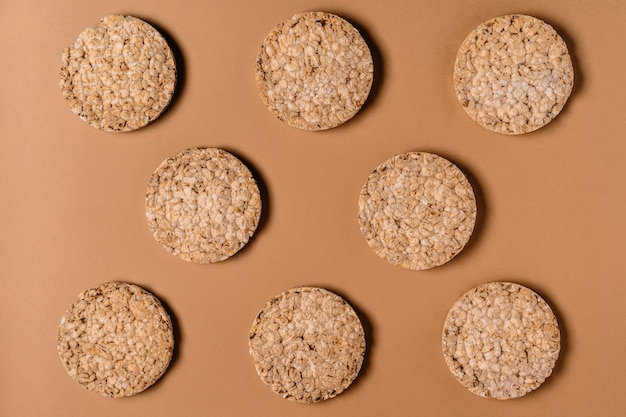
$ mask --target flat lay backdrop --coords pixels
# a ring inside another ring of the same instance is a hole
[[[623,32],[626,4],[623,0],[358,1],[116,0],[97,2],[70,0],[0,0],[0,375],[0,417],[123,416],[530,416],[621,416],[626,408],[626,263],[624,253],[626,246],[626,119],[624,115],[626,51]],[[456,51],[467,34],[486,19],[509,13],[527,13],[551,23],[566,41],[575,64],[575,88],[564,110],[551,125],[516,138],[493,133],[470,121],[453,95],[452,70]],[[373,51],[375,68],[374,88],[362,112],[342,127],[322,132],[303,132],[280,122],[264,107],[255,89],[254,66],[257,49],[273,26],[299,11],[322,10],[339,14],[359,28]],[[504,401],[482,399],[458,384],[443,362],[440,339],[443,322],[453,300],[472,287],[493,280],[511,280],[531,287],[547,300],[556,313],[564,336],[561,356],[552,376],[536,391],[520,399]],[[422,150],[440,154],[465,170],[478,196],[478,224],[467,248],[448,265],[417,273],[392,266],[373,253],[361,235],[356,218],[358,193],[367,176],[379,163],[397,153]],[[84,29],[109,14],[132,14],[154,24],[168,37],[179,58],[179,86],[172,105],[159,120],[139,131],[123,134],[99,132],[77,118],[63,100],[58,84],[62,50]],[[195,265],[171,256],[151,237],[144,215],[144,193],[151,173],[164,158],[193,146],[221,147],[237,155],[253,170],[263,192],[264,218],[252,241],[239,254],[219,264]],[[368,353],[360,376],[347,391],[332,400],[312,405],[284,401],[260,382],[248,353],[247,336],[256,312],[275,294],[300,285],[321,285],[345,297],[361,314],[368,336]],[[63,312],[82,290],[110,280],[124,280],[146,287],[165,302],[176,322],[177,349],[169,370],[155,386],[132,398],[108,399],[83,389],[66,374],[56,352],[56,331]]]

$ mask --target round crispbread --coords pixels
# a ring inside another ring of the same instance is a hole
[[[108,282],[82,292],[74,303],[70,305],[61,320],[58,333],[57,349],[64,367],[68,374],[82,386],[103,396],[116,398],[138,394],[152,385],[164,374],[172,357],[174,346],[174,340],[172,322],[166,310],[155,296],[136,285],[118,282]]]
[[[187,261],[199,263],[212,263],[224,260],[235,254],[246,244],[257,228],[260,219],[261,201],[259,188],[249,169],[237,158],[224,150],[215,148],[191,148],[163,161],[152,175],[146,192],[145,207],[148,224],[156,240],[164,246],[170,253]]]
[[[256,83],[261,98],[268,109],[282,121],[296,128],[312,131],[322,130],[336,127],[351,119],[360,109],[368,97],[373,79],[373,61],[369,48],[360,34],[349,22],[333,14],[322,12],[307,12],[298,14],[276,26],[265,39],[257,55],[256,70]]]
[[[284,292],[271,299],[257,316],[250,330],[249,347],[258,374],[263,382],[283,398],[300,402],[312,403],[332,398],[344,391],[357,376],[363,362],[366,346],[364,331],[360,321],[355,312],[343,298],[325,289],[314,287],[299,287]]]
[[[176,67],[173,53],[163,36],[149,24],[135,17],[118,15],[105,16],[95,27],[87,28],[80,34],[75,42],[63,51],[60,84],[63,96],[73,112],[90,125],[100,130],[112,132],[123,132],[136,130],[155,120],[167,107],[174,93],[176,81]]]
[[[445,361],[453,375],[471,392],[486,398],[507,399],[520,397],[539,387],[552,372],[560,351],[560,334],[556,317],[546,302],[536,293],[521,285],[508,282],[491,282],[474,288],[463,295],[454,303],[446,318],[443,330],[442,343]]]
[[[451,162],[435,154],[423,152],[408,152],[394,156],[377,167],[369,176],[361,191],[358,204],[358,218],[361,231],[370,247],[382,258],[395,265],[414,270],[422,270],[432,268],[448,262],[462,250],[472,234],[476,219],[476,202],[472,187],[463,173]]]
[[[459,49],[454,66],[454,86],[457,97],[467,114],[480,125],[495,132],[512,135],[531,132],[549,123],[560,113],[572,90],[574,77],[573,65],[565,42],[551,26],[543,21],[527,15],[514,14],[493,18],[480,25],[468,35]]]

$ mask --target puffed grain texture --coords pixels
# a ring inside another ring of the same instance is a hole
[[[298,14],[276,26],[265,39],[258,53],[256,67],[256,83],[260,96],[267,108],[281,120],[296,128],[312,131],[322,130],[337,127],[353,117],[360,109],[368,97],[373,79],[373,61],[369,48],[360,34],[350,23],[338,16],[323,12],[307,12]]]
[[[507,282],[492,282],[474,288],[463,295],[452,306],[446,318],[442,336],[443,354],[449,369],[462,385],[475,394],[486,398],[507,399],[520,397],[538,388],[552,372],[560,352],[560,333],[556,317],[546,302],[535,292],[518,284]]]
[[[173,53],[163,36],[149,24],[133,16],[111,15],[102,19],[97,26],[85,29],[73,44],[63,50],[60,86],[62,94],[72,111],[94,128],[111,132],[124,132],[136,130],[155,120],[168,106],[174,93],[176,82],[176,67]]]
[[[369,176],[360,193],[358,204],[358,217],[360,229],[368,244],[374,252],[391,264],[414,270],[422,270],[439,266],[449,261],[460,252],[469,240],[475,226],[477,207],[472,187],[462,171],[449,161],[435,154],[424,152],[407,152],[393,157],[379,165]]]
[[[540,128],[552,121],[562,110],[573,88],[574,74],[572,62],[565,42],[550,25],[534,17],[516,14],[497,17],[478,26],[464,41],[457,54],[454,70],[454,86],[457,97],[467,114],[480,125],[495,132],[512,135],[528,133]]]
[[[258,374],[263,382],[273,391],[284,398],[299,402],[313,403],[332,398],[344,391],[357,376],[362,365],[365,352],[365,337],[363,328],[359,319],[354,311],[343,298],[325,289],[314,287],[299,287],[287,291],[270,300],[257,316],[251,328],[249,342],[249,348]]]
[[[150,293],[136,285],[119,282],[108,282],[82,292],[74,303],[70,305],[61,320],[58,333],[57,349],[64,367],[68,374],[82,386],[103,396],[116,398],[138,394],[152,385],[164,374],[171,360],[174,346],[174,339],[171,319],[158,299]]]
[[[190,262],[201,263],[213,263],[225,260],[243,248],[255,231],[259,223],[261,211],[261,200],[259,188],[249,169],[237,158],[224,150],[215,148],[191,148],[163,161],[152,175],[146,193],[145,207],[148,224],[156,240],[173,255]]]

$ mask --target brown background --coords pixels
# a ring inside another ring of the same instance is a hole
[[[623,0],[573,1],[299,1],[91,1],[0,0],[1,56],[0,253],[0,416],[294,416],[485,416],[489,415],[618,416],[626,409],[626,290],[625,154],[626,128],[624,113],[626,50],[623,43],[626,4]],[[491,17],[514,12],[528,13],[551,23],[566,40],[575,64],[575,88],[563,112],[553,123],[534,133],[513,138],[489,132],[468,119],[454,96],[451,71],[458,46],[473,28]],[[265,109],[254,87],[254,65],[257,47],[273,26],[297,12],[317,9],[341,14],[361,30],[375,54],[375,88],[361,114],[343,126],[329,131],[307,133],[282,124]],[[411,149],[435,152],[452,160],[466,171],[479,197],[479,222],[469,246],[449,264],[429,271],[409,271],[387,264],[369,249],[359,231],[356,217],[358,192],[370,171],[388,157]],[[444,363],[440,345],[441,325],[452,302],[469,288],[491,280],[511,280],[530,286],[548,300],[558,315],[563,333],[563,350],[554,373],[540,389],[516,401],[487,400],[470,393],[455,380]],[[179,53],[180,85],[172,107],[151,126],[129,134],[98,132],[71,113],[58,88],[61,51],[85,28],[113,13],[135,14],[164,31]],[[265,210],[262,224],[252,242],[235,257],[215,265],[194,265],[168,255],[149,233],[144,214],[144,191],[152,171],[166,157],[192,146],[219,146],[236,154],[252,168],[263,187]],[[298,285],[320,285],[340,293],[356,307],[366,323],[369,347],[366,365],[356,383],[339,397],[313,406],[284,401],[261,383],[248,356],[247,333],[258,310],[275,294]],[[177,323],[177,349],[174,362],[158,384],[136,397],[111,400],[85,390],[67,376],[56,353],[56,330],[62,313],[82,290],[110,280],[126,280],[149,288],[167,304]]]

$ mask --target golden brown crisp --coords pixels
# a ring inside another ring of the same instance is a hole
[[[282,397],[294,401],[312,403],[332,398],[344,391],[358,375],[365,353],[365,335],[360,321],[353,309],[339,296],[325,289],[313,287],[298,287],[282,293],[270,300],[257,316],[250,331],[249,348],[258,374],[263,382]]]
[[[449,369],[462,385],[472,392],[486,398],[506,399],[520,397],[539,387],[552,372],[560,352],[560,334],[556,318],[549,306],[539,295],[524,286],[508,282],[492,282],[473,288],[458,299],[451,308],[445,321],[442,338],[443,354]]]
[[[149,24],[133,16],[111,15],[102,19],[97,26],[85,29],[74,43],[66,48],[63,52],[60,84],[63,96],[73,112],[93,127],[104,131],[123,132],[139,129],[157,118],[169,104],[175,90],[176,78],[176,67],[173,53],[163,36]]]
[[[150,293],[136,285],[118,282],[108,282],[82,292],[64,314],[59,327],[57,349],[64,367],[68,374],[82,386],[105,397],[120,397],[138,394],[152,385],[164,374],[171,360],[174,346],[174,339],[171,319],[157,298]]]
[[[259,188],[249,169],[237,158],[224,150],[213,148],[191,148],[167,159],[154,171],[146,192],[145,208],[149,227],[157,241],[163,245],[170,253],[187,261],[199,263],[212,263],[224,260],[235,254],[246,244],[257,228],[260,219],[261,201]]]
[[[307,12],[298,14],[276,26],[265,39],[258,53],[256,68],[256,83],[261,98],[270,111],[281,120],[296,128],[313,131],[328,129],[338,126],[350,119],[358,112],[368,97],[373,79],[373,62],[369,48],[357,30],[345,20],[333,14],[322,12]]]
[[[574,78],[573,67],[565,42],[551,26],[543,21],[530,16],[516,14],[494,18],[478,26],[464,41],[457,54],[454,70],[454,85],[457,97],[467,114],[482,126],[492,131],[511,135],[531,132],[542,127],[551,121],[560,113],[572,90]]]
[[[395,265],[414,270],[424,270],[444,264],[458,254],[469,240],[476,222],[476,203],[472,187],[463,173],[451,162],[437,155],[424,152],[409,152],[394,156],[377,167],[369,176],[360,193],[358,218],[361,231],[370,247],[382,258]]]

